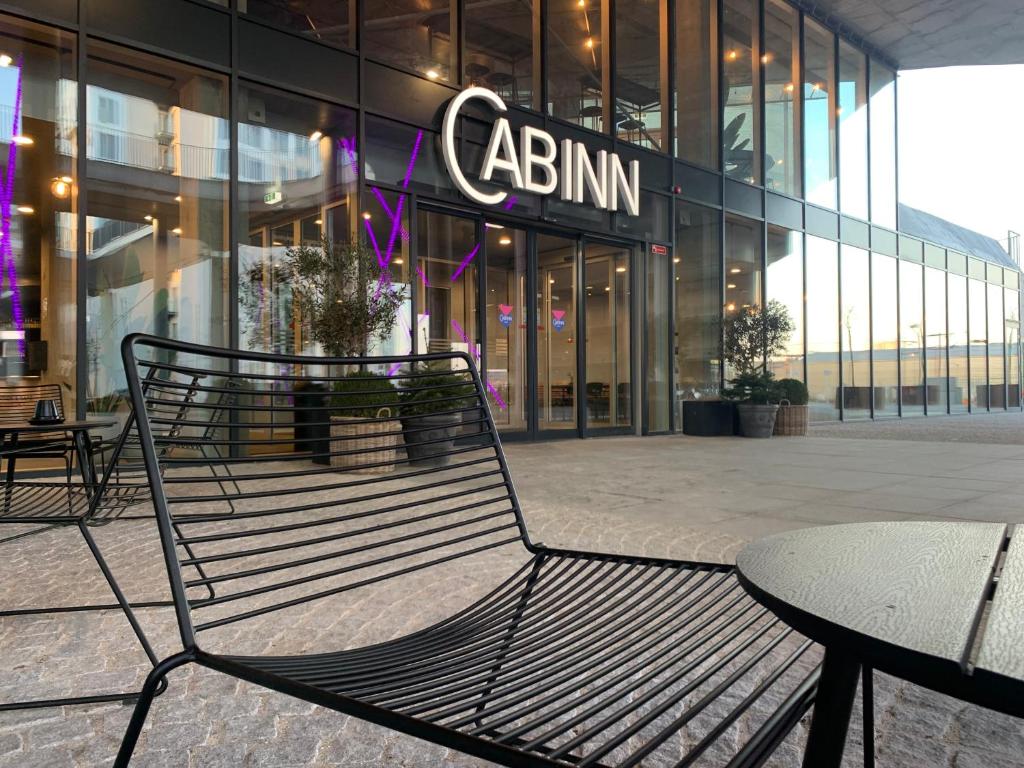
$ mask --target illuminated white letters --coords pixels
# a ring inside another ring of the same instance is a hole
[[[581,204],[588,200],[596,208],[614,211],[623,210],[630,216],[639,216],[639,162],[630,160],[625,167],[618,156],[601,150],[592,158],[584,144],[567,139],[558,142],[546,131],[530,126],[520,127],[517,147],[508,118],[500,115],[493,126],[479,177],[481,181],[496,184],[507,183],[514,189],[542,195],[553,194],[557,188],[560,199]],[[457,188],[471,200],[486,205],[498,205],[506,200],[509,193],[503,190],[485,191],[472,185],[461,170],[455,139],[455,127],[459,112],[468,101],[479,98],[501,114],[508,108],[498,95],[486,88],[472,87],[461,92],[449,103],[442,122],[442,152],[445,164]]]

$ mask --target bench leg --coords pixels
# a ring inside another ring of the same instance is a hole
[[[193,660],[192,654],[188,652],[183,652],[157,663],[149,674],[136,702],[130,721],[114,762],[114,768],[128,768],[129,764],[140,734],[154,697],[166,687],[166,675],[175,668]]]
[[[846,737],[860,673],[860,664],[838,649],[826,649],[819,686],[815,701],[811,727],[802,764],[803,768],[840,768],[845,747]]]
[[[875,764],[874,723],[873,669],[865,664],[862,669],[863,726],[864,768],[874,768]]]

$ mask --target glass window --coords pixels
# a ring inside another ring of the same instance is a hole
[[[871,218],[874,223],[893,229],[897,226],[896,211],[897,207],[896,190],[896,74],[891,70],[873,61],[870,66],[870,81],[871,101],[870,105],[871,189]]]
[[[535,79],[533,30],[535,9],[540,5],[532,0],[500,0],[496,2],[466,4],[464,12],[464,36],[465,42],[463,83],[466,87],[483,86],[498,93],[506,103],[536,109],[535,97],[538,91]]]
[[[625,427],[632,425],[630,330],[630,251],[621,247],[587,243],[585,247],[585,264],[586,400],[587,428]]]
[[[228,173],[223,159],[229,154],[227,77],[109,45],[91,44],[87,94],[88,138],[87,289],[88,397],[109,398],[125,390],[126,383],[120,359],[119,343],[127,332],[141,331],[202,344],[226,345],[228,341]],[[116,106],[101,109],[104,98]]]
[[[661,29],[666,20],[662,19],[662,11],[667,12],[667,3],[658,2],[614,3],[615,13],[616,62],[615,85],[616,109],[615,123],[617,138],[662,152],[665,148],[663,130],[664,122],[662,90],[662,70]]]
[[[971,410],[984,411],[988,409],[987,330],[986,284],[971,278],[968,282],[969,340],[969,373]]]
[[[963,412],[968,409],[970,396],[968,377],[968,322],[967,299],[967,281],[965,277],[951,273],[947,275],[948,281],[948,310],[950,405],[950,412]]]
[[[724,0],[723,31],[724,60],[722,89],[724,104],[724,126],[722,138],[726,176],[754,184],[761,184],[760,107],[760,81],[759,4],[756,0]]]
[[[368,2],[364,4],[361,48],[367,56],[422,73],[432,79],[455,82],[458,78],[455,62],[456,49],[452,42],[455,38],[450,0],[389,0],[385,2]]]
[[[1020,320],[1019,295],[1017,291],[1004,290],[1005,320],[1005,345],[1007,364],[1007,393],[1008,408],[1019,408],[1021,404],[1020,387],[1021,381],[1020,358]]]
[[[802,179],[799,138],[800,128],[797,106],[797,85],[800,81],[799,48],[799,14],[797,9],[784,0],[765,0],[765,52],[763,58],[765,66],[765,182],[768,189],[796,197],[800,196]]]
[[[872,412],[871,349],[871,303],[869,257],[867,251],[843,244],[841,251],[841,337],[842,359],[843,419],[848,420],[871,417]]]
[[[348,47],[353,47],[352,32],[355,25],[355,12],[356,2],[349,0],[237,0],[239,12],[245,13],[279,27],[302,34],[317,41]]]
[[[537,284],[535,293],[537,304],[537,384],[538,430],[575,429],[577,422],[576,399],[577,366],[576,299],[577,240],[538,233],[536,240],[537,262]]]
[[[527,234],[523,230],[489,224],[485,229],[486,269],[486,318],[487,335],[485,376],[493,418],[500,431],[521,431],[527,429],[526,398],[526,336],[527,324],[526,295]]]
[[[0,284],[0,375],[5,384],[57,384],[62,388],[64,413],[74,416],[76,405],[76,253],[76,178],[77,96],[75,35],[5,19],[0,25],[0,53],[8,59],[0,71]],[[102,365],[116,366],[103,393],[121,402],[123,394],[118,334],[108,358],[106,349],[96,349],[94,370]],[[89,401],[94,411],[114,411],[117,407],[108,401]],[[94,358],[93,347],[89,347],[90,364]]]
[[[437,148],[439,143],[435,135],[404,124],[366,114],[365,121],[366,147],[365,180],[423,191],[434,192],[451,188],[451,182]],[[357,153],[353,151],[351,156],[358,157]],[[354,140],[349,145],[354,148]]]
[[[836,136],[835,119],[836,111],[834,35],[819,24],[805,17],[804,42],[803,110],[805,151],[805,195],[808,202],[836,209],[837,199],[836,172]]]
[[[899,354],[897,314],[898,292],[898,263],[895,258],[875,253],[872,257],[872,336],[873,358],[873,396],[875,417],[899,416]]]
[[[761,271],[762,237],[762,222],[731,214],[727,214],[726,219],[725,246],[726,250],[725,265],[726,288],[725,295],[725,312],[726,316],[750,307],[760,306],[762,302],[762,275]]]
[[[412,321],[412,289],[410,277],[411,262],[410,253],[409,220],[411,203],[409,195],[368,186],[365,190],[358,221],[363,225],[359,236],[368,246],[376,250],[379,262],[387,264],[388,278],[395,289],[401,289],[405,297],[404,305],[400,311],[390,332],[381,338],[372,339],[367,354],[379,356],[412,354],[413,350]],[[329,232],[344,232],[348,222],[348,205],[342,204],[328,207],[327,217]],[[342,221],[330,221],[339,217]]]
[[[925,359],[924,355],[923,280],[922,272],[923,266],[901,260],[899,289],[900,345],[902,416],[924,415],[924,408]]]
[[[719,163],[719,109],[717,0],[677,0],[675,7],[675,60],[676,64],[675,125],[676,156],[692,163],[711,168],[717,168]]]
[[[988,360],[989,382],[989,405],[991,409],[1006,409],[1005,373],[1003,288],[999,286],[989,284],[987,288],[988,296]]]
[[[927,410],[930,415],[943,414],[948,411],[948,398],[947,337],[946,286],[946,273],[940,269],[925,268],[925,340],[927,367],[926,394]]]
[[[548,96],[547,113],[556,117],[598,131],[603,131],[603,71],[601,46],[603,39],[600,2],[596,0],[585,0],[582,5],[576,0],[549,0],[547,7],[548,26],[546,59]]]
[[[676,249],[673,259],[676,292],[675,315],[675,336],[676,426],[682,428],[682,401],[701,399],[717,396],[720,390],[721,372],[721,277],[720,212],[682,202],[676,206]]]
[[[462,351],[479,360],[480,344],[477,317],[478,298],[477,257],[480,249],[474,220],[420,209],[417,214],[417,276],[421,278],[415,301],[417,351],[422,353],[454,351]]]
[[[240,91],[241,115],[261,114],[262,120],[238,123],[240,240],[239,251],[240,343],[243,349],[289,354],[323,354],[311,337],[309,319],[302,317],[293,302],[286,267],[289,247],[318,245],[322,233],[338,244],[352,241],[357,169],[355,113],[350,110],[256,86],[243,86]],[[389,250],[382,210],[376,217],[384,250]]]
[[[807,235],[806,242],[807,315],[806,329],[807,343],[807,382],[809,393],[809,418],[813,421],[831,421],[839,418],[840,363],[839,356],[839,279],[838,246],[834,242]]]
[[[646,390],[647,394],[647,430],[652,433],[669,431],[671,402],[669,389],[671,360],[670,351],[670,339],[672,263],[668,255],[648,253],[647,260],[646,338],[647,342]]]
[[[866,220],[868,216],[868,120],[867,97],[867,60],[865,55],[844,41],[840,41],[839,52],[839,134],[840,164],[839,171],[841,208],[844,213]]]
[[[766,288],[768,301],[777,300],[787,308],[794,326],[794,330],[783,353],[770,361],[770,368],[777,378],[790,378],[804,380],[804,323],[803,234],[769,224],[767,242],[767,265]]]

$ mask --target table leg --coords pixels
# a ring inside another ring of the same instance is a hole
[[[92,485],[95,477],[93,469],[94,466],[92,461],[88,434],[83,431],[74,431],[73,438],[79,464],[80,472],[89,492],[93,491]]]
[[[18,441],[19,436],[17,430],[9,433],[2,433],[2,437],[0,437],[0,445],[3,445],[7,456],[4,509],[6,513],[10,514],[12,493],[15,477],[15,470]]]
[[[821,676],[815,702],[810,732],[802,764],[804,768],[840,768],[851,714],[860,674],[860,664],[838,649],[826,649]]]

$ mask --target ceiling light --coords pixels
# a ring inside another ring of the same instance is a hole
[[[726,310],[731,312],[735,310],[735,304],[731,303],[726,305]]]
[[[153,218],[151,215],[146,215],[143,217],[145,221],[150,222],[154,219]]]
[[[23,146],[29,146],[33,144],[35,140],[28,136],[24,135],[13,135],[12,140],[16,145]]]
[[[403,259],[399,257],[397,257],[392,259],[392,263],[400,265],[404,263]]]
[[[585,7],[586,3],[586,0],[578,0],[578,3],[577,3],[580,8]]]
[[[680,263],[681,260],[680,257],[674,257],[673,259],[673,263]]]
[[[604,292],[610,292],[610,286],[605,286],[604,290],[606,291]]]
[[[16,209],[19,213],[26,214],[30,214],[34,213],[34,207],[27,205],[19,205]]]
[[[363,212],[362,217],[365,220],[370,220],[372,215],[368,212]]]
[[[742,270],[738,267],[734,267],[730,269],[730,274],[741,274]]]
[[[504,245],[510,245],[512,243],[512,239],[510,237],[506,236],[502,236],[499,240],[499,244]]]
[[[819,83],[816,83],[812,84],[812,91],[818,91],[821,87]]]
[[[551,278],[549,278],[549,284],[553,284],[555,283],[555,279]]]
[[[172,234],[179,235],[179,237],[182,233],[182,231],[181,227],[176,227],[171,230]]]
[[[73,180],[70,176],[65,175],[58,178],[62,181],[68,184],[71,184]]]
[[[322,225],[322,219],[318,219],[320,218],[316,219],[315,219],[313,223],[316,225]]]
[[[438,71],[434,69],[431,69],[426,72],[427,77],[433,80],[439,79],[440,75]]]
[[[176,203],[177,202],[181,202],[182,200],[182,196],[180,195],[176,195],[174,199]]]
[[[734,289],[736,288],[736,284],[730,283],[726,285],[727,289]]]
[[[320,140],[323,135],[320,130],[316,130],[310,135],[309,139],[312,143]]]
[[[794,84],[792,83],[787,83],[784,88],[785,91],[791,93],[794,91]]]
[[[726,58],[731,61],[736,60],[738,57],[738,52],[734,50],[730,50],[727,54]]]
[[[619,266],[615,269],[617,273],[625,273],[628,269],[624,266]]]
[[[594,42],[593,38],[589,37],[588,37],[585,42],[584,44],[587,49],[592,49],[594,46]]]
[[[69,195],[71,190],[69,177],[57,177],[53,179],[50,187],[52,194],[59,199],[66,199]]]
[[[488,222],[484,224],[486,228],[496,229],[499,230],[504,229],[504,225],[493,223]]]
[[[7,54],[0,54],[0,67],[6,67],[10,66],[13,61],[11,56]]]
[[[279,241],[272,241],[272,246],[280,246],[283,244]]]
[[[769,54],[764,54],[761,58],[761,62],[764,64],[768,64],[770,62],[771,58]]]

